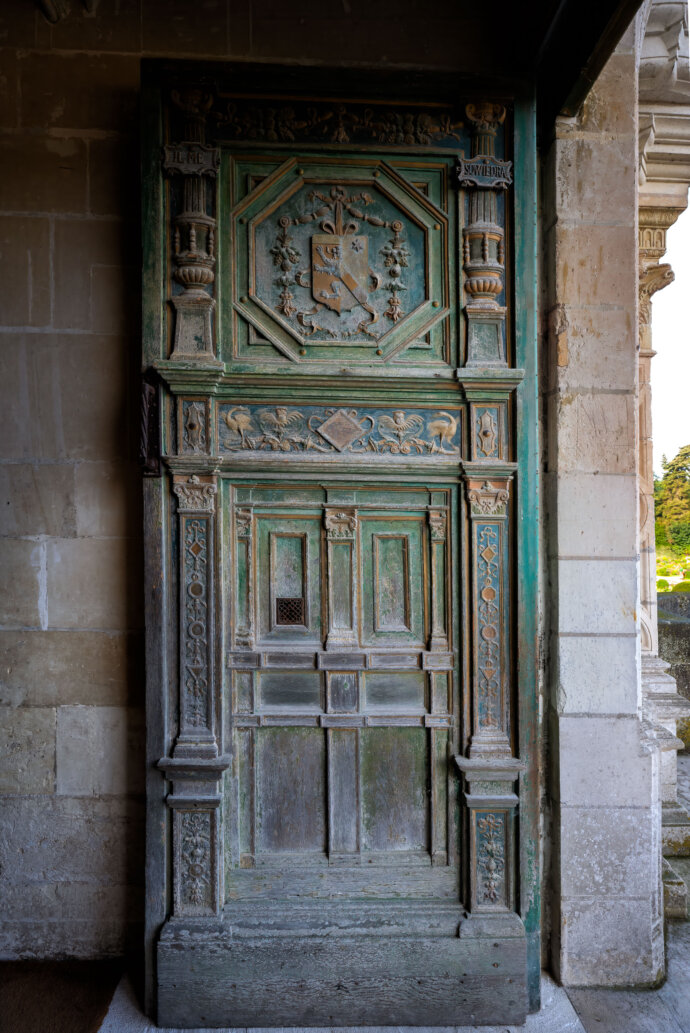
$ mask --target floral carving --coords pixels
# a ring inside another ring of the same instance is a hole
[[[203,480],[197,475],[193,475],[185,481],[184,479],[176,480],[174,486],[174,492],[178,499],[178,512],[183,513],[188,512],[213,513],[215,509],[215,497],[218,489],[211,479]]]
[[[505,815],[501,813],[489,813],[482,817],[477,817],[476,849],[477,853],[477,869],[481,879],[480,893],[484,902],[499,903],[505,900]]]
[[[390,224],[395,236],[381,248],[381,253],[384,259],[384,265],[388,272],[389,280],[387,289],[390,293],[387,310],[383,314],[392,321],[397,322],[403,314],[402,304],[399,293],[408,289],[402,281],[402,270],[407,267],[410,254],[402,238],[403,222],[396,220]]]
[[[196,727],[203,727],[207,722],[209,683],[208,654],[209,650],[208,633],[208,520],[203,519],[186,519],[184,525],[184,571],[183,660],[183,723]]]
[[[500,558],[499,529],[496,524],[487,524],[476,527],[476,538],[477,614],[477,692],[480,723],[485,727],[496,728],[499,723],[499,706],[501,687],[500,585]]]
[[[212,867],[211,848],[211,823],[212,817],[209,811],[181,812],[180,848],[181,864],[180,880],[181,884],[181,900],[183,905],[194,909],[213,906],[213,890],[211,876]]]

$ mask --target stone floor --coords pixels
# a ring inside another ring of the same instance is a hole
[[[547,974],[542,977],[542,1010],[537,1014],[529,1016],[525,1026],[472,1027],[482,1033],[690,1033],[690,921],[668,922],[667,943],[667,980],[659,990],[562,989]],[[156,1033],[157,1028],[150,1025],[142,1013],[129,980],[126,976],[120,983],[99,1033]],[[678,796],[690,809],[690,752],[678,757]],[[457,1027],[449,1030],[434,1030],[433,1033],[473,1033],[469,1027]],[[690,859],[680,859],[683,877],[690,876]],[[329,1031],[335,1033],[359,1033],[358,1027]],[[260,1033],[260,1031],[220,1030],[215,1033]],[[391,1033],[403,1033],[405,1027],[385,1027]],[[409,1033],[431,1033],[417,1028],[409,1028]],[[380,1033],[370,1027],[362,1029],[361,1033]],[[169,1031],[165,1033],[196,1033],[192,1031]],[[326,1031],[310,1030],[303,1033],[326,1033]]]

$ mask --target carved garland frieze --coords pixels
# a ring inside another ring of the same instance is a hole
[[[221,134],[233,139],[285,143],[305,142],[338,144],[363,143],[408,147],[427,147],[437,143],[456,147],[463,124],[451,111],[402,111],[390,108],[348,104],[331,104],[315,102],[258,105],[239,98],[218,99],[215,120]]]
[[[478,905],[487,904],[491,905],[502,904],[508,906],[505,875],[506,867],[505,847],[507,814],[500,812],[494,812],[476,816],[476,862],[478,874]]]
[[[266,407],[239,405],[221,406],[219,421],[219,446],[221,453],[251,451],[345,453],[364,453],[400,456],[421,455],[458,456],[460,452],[459,433],[459,412],[414,410],[396,410],[388,411],[306,406],[293,409],[287,406]]]
[[[179,815],[180,827],[180,844],[179,901],[182,912],[212,911],[214,903],[212,844],[212,826],[213,816],[209,810],[181,811]]]

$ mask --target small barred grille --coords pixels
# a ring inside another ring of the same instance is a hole
[[[279,625],[304,625],[304,600],[300,597],[295,598],[285,597],[276,599],[276,623]]]

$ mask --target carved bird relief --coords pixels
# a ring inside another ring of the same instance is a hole
[[[429,422],[428,427],[428,431],[431,437],[439,439],[439,444],[437,449],[435,442],[433,450],[448,454],[456,454],[459,450],[457,446],[453,446],[453,440],[455,436],[458,425],[458,420],[448,412],[441,411],[436,415],[444,419],[437,418]],[[447,444],[448,448],[443,447]]]
[[[252,419],[249,409],[245,406],[237,406],[232,408],[227,412],[223,414],[223,418],[229,430],[240,437],[241,443],[241,447],[249,449],[253,447],[251,442],[247,437],[247,433],[252,427]]]

